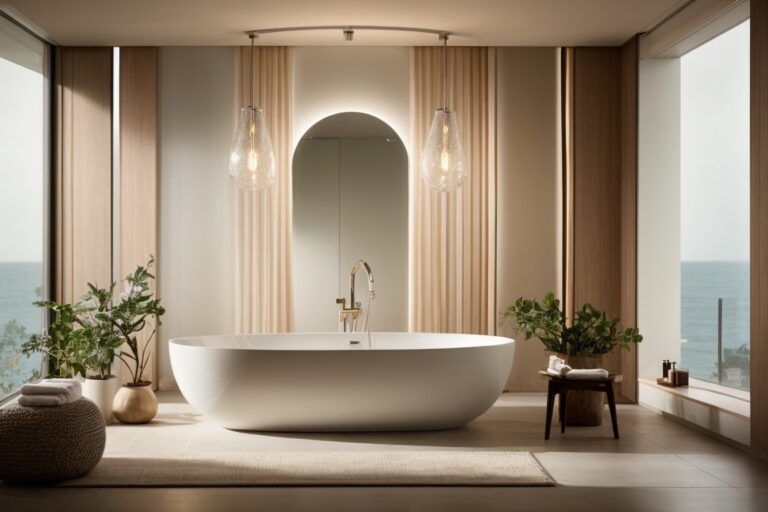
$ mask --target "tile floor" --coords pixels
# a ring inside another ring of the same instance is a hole
[[[444,511],[560,510],[683,511],[731,511],[768,510],[768,462],[637,406],[619,406],[620,441],[612,438],[609,423],[593,428],[569,428],[564,435],[554,431],[550,442],[543,439],[544,395],[504,394],[490,411],[462,429],[417,433],[295,434],[234,432],[221,429],[203,420],[177,393],[160,393],[160,410],[156,420],[145,426],[112,425],[108,429],[106,454],[180,451],[325,450],[441,450],[450,449],[531,450],[560,485],[552,488],[402,487],[346,488],[284,488],[65,489],[0,486],[0,511],[40,510],[176,511],[229,510],[409,511],[436,510]]]

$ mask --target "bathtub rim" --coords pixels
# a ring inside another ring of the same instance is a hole
[[[366,337],[361,335],[362,346],[354,348],[345,347],[333,348],[323,348],[315,347],[299,348],[295,347],[287,348],[247,347],[217,346],[213,344],[205,344],[206,341],[222,338],[231,338],[245,336],[265,337],[290,335],[317,336],[335,335],[339,337],[353,333],[333,332],[302,332],[278,333],[228,334],[178,337],[168,339],[169,350],[172,345],[197,349],[225,350],[257,352],[319,352],[317,353],[352,351],[366,352],[431,351],[474,349],[497,347],[508,345],[516,346],[517,341],[510,337],[494,335],[455,333],[413,332],[404,332],[379,331],[369,333],[373,335],[387,335],[446,336],[460,337],[466,339],[480,338],[485,340],[485,343],[464,344],[456,346],[417,346],[410,348],[382,348],[376,347],[372,349],[365,347]],[[192,342],[202,340],[202,344]],[[355,333],[364,335],[367,333]]]

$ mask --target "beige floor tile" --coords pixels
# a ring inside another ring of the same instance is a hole
[[[587,453],[559,452],[540,452],[535,455],[560,485],[570,486],[630,487],[727,487],[726,483],[672,454]]]

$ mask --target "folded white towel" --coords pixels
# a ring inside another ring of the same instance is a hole
[[[41,395],[50,396],[59,396],[63,398],[63,403],[73,402],[79,399],[82,395],[82,388],[81,383],[73,379],[44,379],[36,384],[26,384],[21,387],[20,391],[23,396],[37,396]]]
[[[609,376],[609,372],[604,369],[570,369],[565,376],[566,378],[575,379],[607,379]]]
[[[24,395],[20,396],[18,402],[20,405],[34,407],[46,407],[59,406],[69,402],[65,395],[57,394],[59,395]]]

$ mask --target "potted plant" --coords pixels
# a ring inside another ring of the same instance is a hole
[[[144,375],[149,355],[148,345],[155,335],[161,318],[165,311],[151,290],[150,282],[154,277],[149,270],[154,262],[152,257],[146,266],[140,266],[125,278],[125,291],[121,294],[120,301],[111,310],[110,319],[121,342],[127,349],[118,351],[118,356],[130,373],[131,380],[118,391],[114,398],[113,407],[115,418],[124,423],[145,423],[151,421],[157,413],[157,399],[152,389],[150,381],[145,380]],[[143,341],[138,337],[141,332],[145,333]]]
[[[79,308],[78,320],[81,326],[83,343],[86,347],[86,357],[84,362],[85,372],[85,380],[82,394],[97,404],[107,424],[111,424],[114,420],[113,409],[113,399],[119,388],[118,378],[112,372],[112,367],[119,348],[122,343],[122,339],[117,333],[112,322],[112,299],[114,287],[114,283],[107,289],[97,288],[94,284],[88,283],[89,292],[84,296]]]
[[[640,343],[643,339],[637,328],[621,329],[618,318],[607,318],[607,314],[587,302],[576,312],[570,326],[567,318],[554,294],[548,292],[540,302],[534,299],[520,298],[502,313],[502,320],[511,319],[518,330],[525,338],[538,337],[548,351],[556,353],[574,368],[602,368],[602,355],[610,352],[617,347],[628,349],[630,345]],[[569,392],[566,419],[567,425],[600,425],[602,421],[604,402],[602,393],[587,391]]]

